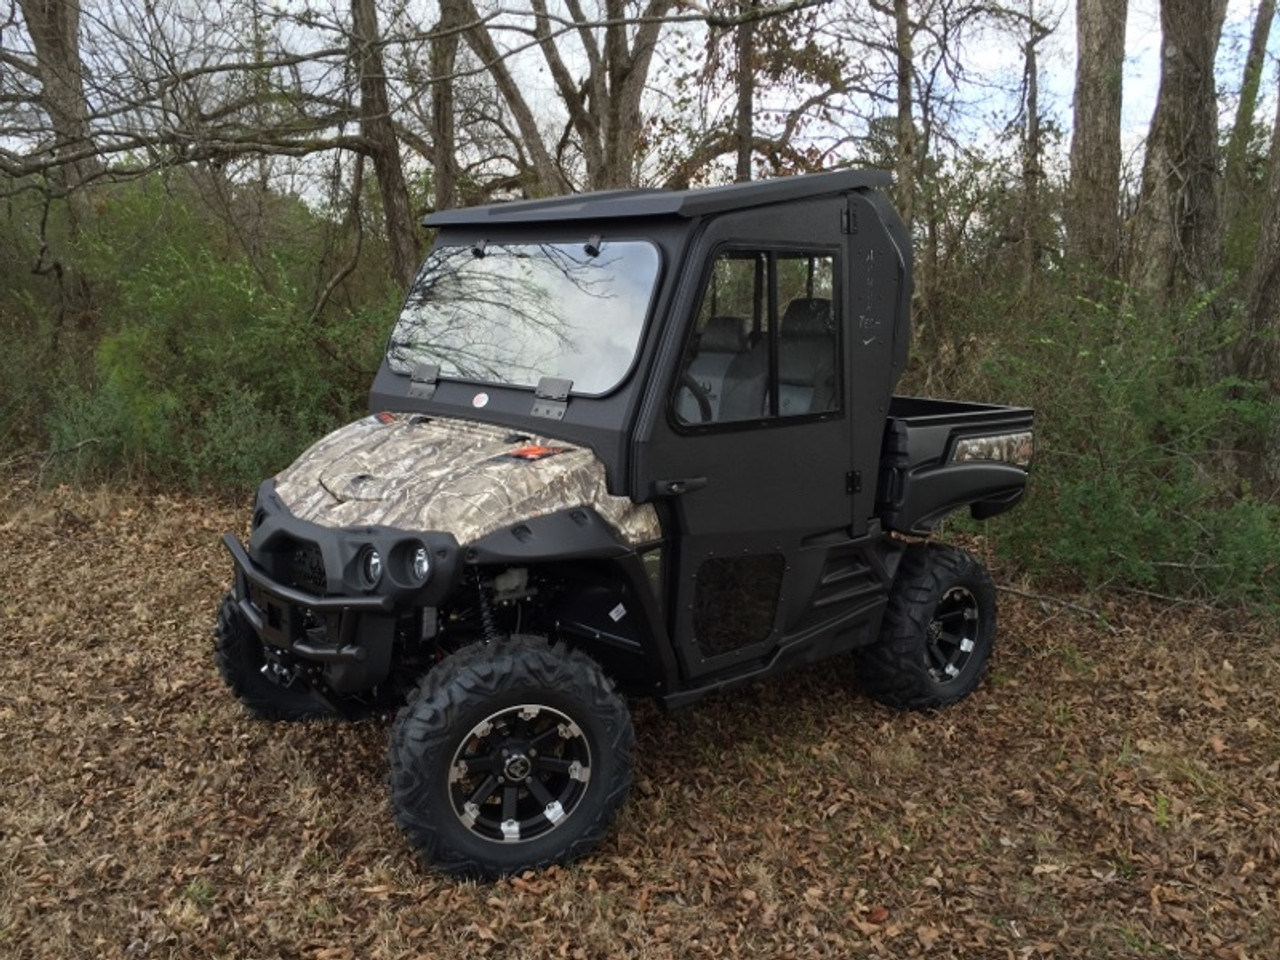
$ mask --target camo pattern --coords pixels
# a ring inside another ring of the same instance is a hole
[[[640,545],[661,537],[656,510],[607,492],[604,466],[590,450],[488,424],[403,414],[378,414],[343,427],[318,442],[276,478],[276,492],[295,517],[333,527],[383,525],[408,530],[449,532],[463,545],[520,521],[574,507],[592,507],[629,545]],[[563,451],[535,459],[520,459],[512,453],[533,446],[554,447]]]
[[[1033,435],[1030,431],[1017,433],[963,439],[958,442],[952,458],[954,462],[979,461],[1003,461],[1025,468],[1029,467],[1033,453]]]

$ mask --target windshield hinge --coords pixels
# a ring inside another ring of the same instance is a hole
[[[847,495],[853,495],[862,492],[862,476],[861,471],[847,471],[845,479],[845,489]]]
[[[414,362],[412,366],[411,381],[408,394],[411,399],[431,400],[436,389],[439,370],[439,365],[419,362]]]
[[[546,376],[539,379],[535,392],[531,415],[556,420],[562,420],[567,410],[569,394],[572,387],[572,380]]]

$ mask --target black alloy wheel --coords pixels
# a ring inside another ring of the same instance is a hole
[[[980,604],[973,592],[964,586],[955,586],[948,590],[941,599],[926,630],[926,654],[930,674],[937,683],[944,685],[954,682],[961,677],[975,652],[982,628]]]
[[[949,706],[975,691],[987,666],[996,633],[996,589],[983,565],[971,554],[952,547],[935,544],[913,544],[906,549],[889,596],[878,642],[855,652],[858,680],[871,696],[887,705],[909,709],[927,709]]]
[[[591,747],[584,733],[568,715],[542,704],[521,704],[501,709],[474,726],[459,744],[449,770],[449,790],[453,813],[472,832],[485,839],[502,842],[524,842],[555,829],[575,813],[586,795],[592,769]]]
[[[395,719],[390,749],[390,796],[394,817],[425,864],[450,875],[493,878],[574,860],[597,846],[624,800],[631,781],[634,734],[626,703],[590,656],[539,637],[517,636],[491,643],[476,643],[451,655],[425,675]]]

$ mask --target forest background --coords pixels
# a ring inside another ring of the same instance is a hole
[[[893,170],[895,199],[915,238],[914,346],[904,391],[1037,407],[1037,457],[1029,502],[981,532],[1010,569],[1041,581],[1274,609],[1280,605],[1280,103],[1272,34],[1277,0],[1141,0],[959,0],[413,0],[2,0],[0,25],[0,470],[46,484],[116,482],[160,489],[246,493],[326,431],[361,414],[390,324],[429,239],[419,221],[430,209],[599,188],[698,185],[861,165]],[[1151,75],[1134,80],[1132,22],[1147,11]],[[1151,117],[1134,127],[1134,106],[1150,100]]]

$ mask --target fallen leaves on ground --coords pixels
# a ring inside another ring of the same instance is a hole
[[[248,719],[224,688],[211,661],[211,619],[231,572],[218,535],[244,527],[244,507],[209,500],[58,491],[0,501],[0,651],[0,954],[16,958],[131,957],[397,958],[1040,957],[1180,956],[1244,960],[1276,956],[1280,935],[1280,649],[1266,625],[1243,616],[1145,601],[1094,600],[1106,623],[1022,596],[1001,594],[1001,635],[989,679],[972,698],[940,714],[895,714],[854,693],[848,672],[826,669],[788,674],[671,715],[637,702],[637,787],[602,849],[582,863],[487,884],[449,882],[418,866],[390,821],[385,794],[385,723],[273,725]]]

